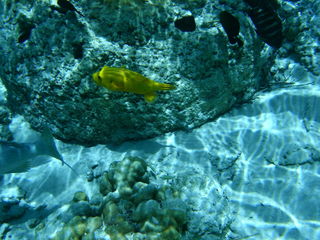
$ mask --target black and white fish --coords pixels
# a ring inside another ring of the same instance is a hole
[[[266,1],[260,0],[243,0],[251,7],[248,14],[252,21],[255,26],[257,34],[260,36],[265,43],[274,48],[280,48],[282,44],[283,40],[282,25],[282,21],[276,12],[274,8],[275,2],[267,0]]]
[[[186,16],[176,20],[175,21],[174,23],[175,27],[184,32],[191,32],[195,31],[196,27],[195,19],[192,15],[190,16]]]

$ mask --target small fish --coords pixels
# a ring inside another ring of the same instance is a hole
[[[184,32],[191,32],[195,31],[196,27],[196,25],[195,20],[193,16],[186,16],[176,20],[175,21],[174,23],[175,27]]]
[[[57,149],[51,135],[45,133],[38,137],[34,143],[20,143],[0,141],[0,174],[16,173],[27,172],[30,168],[38,166],[48,162],[51,156],[52,157],[62,161],[64,163],[70,168],[75,171],[72,167],[65,162],[60,154]]]
[[[233,44],[238,43],[238,44],[239,47],[243,46],[243,41],[239,39],[238,34],[239,36],[240,28],[240,24],[237,18],[232,15],[226,11],[222,11],[219,15],[220,22],[222,25],[228,37],[230,43]]]
[[[165,90],[170,90],[175,89],[175,86],[169,84],[161,83],[151,80],[136,72],[127,69],[122,67],[122,68],[104,66],[100,71],[93,74],[93,79],[97,84],[106,88],[113,91],[118,91],[134,93],[138,94],[142,94],[147,102],[153,102],[156,98],[156,91]]]
[[[281,47],[283,41],[282,26],[282,22],[280,18],[274,10],[275,4],[273,1],[268,2],[268,1],[245,0],[251,7],[248,14],[252,21],[255,26],[257,34],[261,37],[264,42],[270,46],[277,49]]]
[[[80,15],[84,17],[84,16],[81,12],[77,10],[71,2],[67,0],[58,0],[57,2],[58,4],[64,12],[71,11],[77,12]]]

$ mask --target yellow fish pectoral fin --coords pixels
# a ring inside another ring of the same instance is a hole
[[[153,102],[156,98],[157,96],[155,92],[151,93],[149,93],[144,95],[145,101],[149,102]]]
[[[124,86],[123,82],[119,81],[113,81],[109,84],[111,84],[112,90],[117,90],[119,91],[124,90]]]

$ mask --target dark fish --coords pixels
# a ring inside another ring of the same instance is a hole
[[[219,15],[220,22],[222,25],[228,37],[230,43],[233,44],[238,43],[238,44],[239,47],[243,46],[243,41],[239,39],[238,34],[239,36],[240,28],[240,24],[237,18],[232,15],[226,11],[222,11]]]
[[[277,14],[274,9],[274,5],[267,1],[263,1],[245,0],[251,7],[248,14],[252,21],[255,26],[257,34],[262,38],[262,40],[270,46],[277,49],[281,47],[283,41],[282,26],[282,22],[280,18]]]
[[[70,11],[74,11],[78,13],[79,14],[84,17],[84,15],[76,9],[72,3],[70,1],[66,0],[58,0],[58,2],[57,2],[60,7],[64,10],[66,11],[64,12]]]
[[[195,31],[196,27],[196,25],[195,20],[193,16],[186,16],[179,19],[174,22],[175,27],[184,32],[191,32]]]

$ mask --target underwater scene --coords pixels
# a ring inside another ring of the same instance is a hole
[[[320,240],[320,0],[0,0],[0,240]]]

